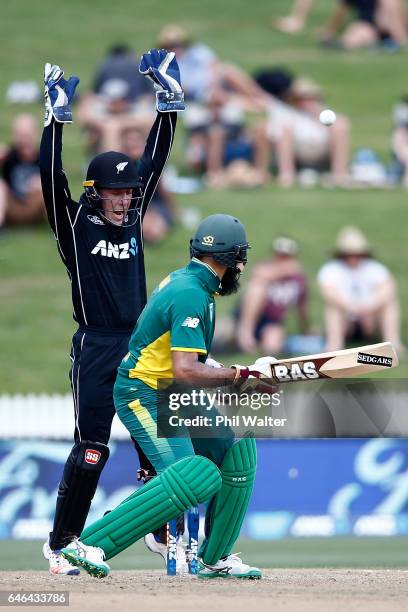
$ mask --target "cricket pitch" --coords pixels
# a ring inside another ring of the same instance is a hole
[[[336,612],[343,611],[398,612],[408,610],[408,570],[394,569],[266,569],[262,580],[252,581],[233,579],[200,580],[194,577],[169,577],[161,570],[139,571],[114,571],[107,578],[100,580],[88,576],[83,573],[77,577],[51,577],[47,571],[5,571],[0,576],[0,590],[44,591],[59,590],[69,590],[70,598],[68,610],[86,612],[104,610],[125,612],[132,609],[153,612],[192,610],[196,612],[207,612],[213,610],[254,612],[275,610],[281,612]]]

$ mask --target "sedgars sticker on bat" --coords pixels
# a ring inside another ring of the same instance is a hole
[[[372,355],[361,352],[359,352],[356,360],[360,363],[365,363],[387,367],[393,367],[393,362],[392,358],[384,356],[378,355]]]
[[[277,382],[293,382],[311,380],[321,378],[346,378],[365,374],[387,368],[392,368],[398,366],[398,358],[391,344],[386,342],[343,350],[277,361],[271,365],[272,375]]]

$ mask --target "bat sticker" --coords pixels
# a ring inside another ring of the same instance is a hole
[[[373,355],[361,352],[359,352],[357,358],[357,363],[364,363],[386,367],[392,367],[393,362],[392,358],[379,355]]]

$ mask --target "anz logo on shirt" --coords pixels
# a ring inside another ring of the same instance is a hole
[[[135,237],[131,237],[130,242],[119,244],[112,243],[108,241],[104,240],[100,240],[96,245],[91,252],[92,255],[100,255],[106,257],[117,259],[128,259],[132,256],[136,256],[138,249],[137,243]]]

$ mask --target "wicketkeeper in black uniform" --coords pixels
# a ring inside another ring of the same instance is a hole
[[[84,183],[84,191],[78,203],[72,200],[61,158],[63,124],[72,122],[71,102],[80,79],[73,77],[65,81],[63,72],[57,65],[45,64],[45,123],[40,152],[41,179],[48,218],[56,240],[58,250],[71,282],[74,318],[79,326],[72,339],[70,376],[75,412],[74,445],[67,460],[59,486],[53,530],[43,548],[44,555],[49,561],[51,574],[75,574],[79,572],[60,555],[59,550],[82,532],[101,472],[109,456],[108,443],[114,411],[112,392],[118,365],[127,351],[130,334],[146,302],[146,290],[142,228],[143,218],[157,185],[171,150],[178,111],[185,110],[178,66],[174,53],[153,49],[142,56],[139,71],[155,82],[157,117],[151,129],[143,156],[137,164],[120,152],[111,151],[97,155],[90,163]]]

